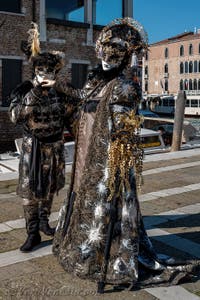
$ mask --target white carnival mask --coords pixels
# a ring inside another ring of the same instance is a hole
[[[116,68],[120,66],[124,58],[126,51],[125,47],[121,46],[120,44],[114,43],[108,43],[104,45],[101,48],[99,57],[101,58],[102,63],[102,67],[104,71],[108,71],[114,68]]]
[[[38,84],[42,84],[40,83],[50,80],[54,80],[55,78],[55,72],[54,70],[41,66],[43,67],[36,67],[35,70],[35,75],[34,82]]]

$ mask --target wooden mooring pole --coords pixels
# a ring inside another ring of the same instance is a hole
[[[186,96],[185,91],[179,91],[176,102],[175,114],[174,121],[173,135],[172,142],[171,151],[179,151],[181,146],[182,138],[182,133],[184,117],[185,104],[186,100]]]

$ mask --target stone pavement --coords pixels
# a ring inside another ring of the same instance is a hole
[[[153,299],[172,300],[191,300],[200,299],[200,275],[191,282],[185,283],[178,286],[149,288],[133,291],[114,291],[111,286],[106,286],[106,293],[102,295],[96,295],[96,284],[92,282],[75,278],[65,272],[51,252],[52,240],[43,235],[42,238],[43,242],[40,248],[28,254],[21,253],[18,249],[25,239],[25,226],[20,198],[13,191],[16,184],[16,179],[12,178],[5,183],[0,177],[0,283],[0,299],[18,299],[22,300],[49,299],[85,300],[96,299],[126,299],[149,300]],[[144,184],[139,198],[146,228],[157,252],[167,254],[179,259],[200,259],[200,148],[191,150],[146,156],[144,166]],[[52,225],[56,223],[59,209],[66,194],[68,183],[55,200],[51,217]]]

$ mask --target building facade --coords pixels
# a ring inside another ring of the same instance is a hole
[[[22,0],[0,0],[0,37],[1,41],[0,46],[0,153],[10,150],[14,150],[14,139],[22,135],[22,131],[20,126],[14,127],[9,120],[8,114],[9,98],[9,94],[16,85],[32,77],[32,69],[20,49],[21,42],[27,39],[27,32],[30,27],[32,21],[38,23],[40,32],[41,49],[45,51],[56,50],[61,51],[65,53],[65,65],[64,69],[67,79],[76,87],[81,89],[86,79],[88,71],[98,63],[94,49],[96,39],[102,27],[115,18],[123,17],[127,16],[132,17],[133,11],[133,0],[113,0],[111,1],[103,0]]]
[[[174,95],[176,96],[179,90],[185,90],[187,95],[199,95],[200,99],[200,32],[198,29],[197,32],[187,32],[150,45],[149,50],[143,62],[143,91],[144,97],[152,97],[158,95]]]

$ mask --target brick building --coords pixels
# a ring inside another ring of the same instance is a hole
[[[197,32],[186,32],[150,45],[149,51],[144,59],[143,66],[143,88],[144,96],[163,95],[177,95],[178,90],[185,90],[187,95],[200,95],[200,32],[198,29]]]
[[[20,49],[21,41],[27,39],[27,32],[30,27],[31,21],[35,22],[39,25],[41,46],[42,50],[57,50],[65,52],[65,71],[67,79],[76,87],[81,88],[85,82],[88,70],[97,65],[97,61],[94,49],[94,44],[99,32],[104,25],[110,22],[113,18],[128,16],[132,17],[133,9],[133,0],[114,0],[110,1],[104,0],[23,0],[1,0],[0,3],[0,103],[0,153],[10,150],[15,150],[14,145],[14,139],[22,135],[22,131],[20,127],[16,127],[9,121],[8,114],[8,108],[9,104],[8,97],[12,89],[18,84],[23,81],[31,78],[32,74],[32,70],[26,59]]]

